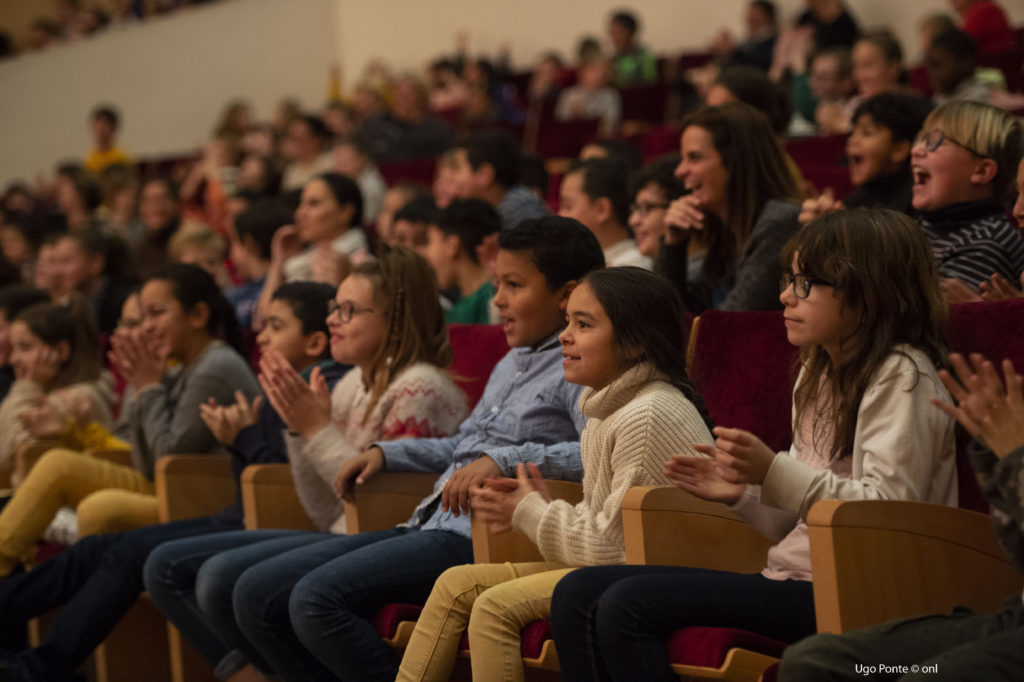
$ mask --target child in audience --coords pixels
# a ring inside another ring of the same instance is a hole
[[[952,614],[898,620],[838,635],[816,634],[785,650],[779,679],[802,681],[864,679],[855,666],[875,660],[894,667],[920,664],[922,671],[937,665],[938,677],[945,681],[1015,679],[1024,665],[1019,644],[1024,630],[1024,607],[1021,594],[1010,595],[996,613],[977,614],[960,607]],[[1024,399],[1021,379],[1009,359],[1002,362],[1005,389],[992,364],[979,355],[972,355],[970,364],[960,354],[949,356],[958,380],[943,370],[939,375],[957,402],[957,406],[933,397],[933,404],[954,418],[976,439],[967,450],[974,472],[992,510],[992,521],[1002,546],[1019,570],[1024,563],[1021,513],[1024,508],[1021,472],[1024,461]],[[897,672],[885,677],[896,680]]]
[[[639,253],[653,261],[658,255],[663,238],[668,228],[665,219],[667,210],[671,202],[684,195],[687,191],[683,182],[674,173],[681,160],[679,153],[663,155],[634,174],[631,183],[631,194],[633,202],[630,208],[629,225],[633,232]]]
[[[990,91],[987,85],[978,81],[975,75],[977,59],[977,48],[973,39],[965,32],[954,28],[941,33],[934,38],[924,58],[935,104],[940,105],[950,101],[974,101],[986,103],[990,102]]]
[[[306,382],[286,366],[280,354],[268,353],[261,363],[261,383],[291,433],[285,440],[299,499],[321,533],[239,532],[167,545],[153,554],[146,568],[147,586],[156,602],[225,678],[248,661],[267,673],[281,664],[275,659],[267,663],[261,646],[252,646],[241,630],[256,623],[235,622],[231,602],[231,590],[243,569],[261,565],[292,550],[332,539],[326,531],[345,533],[343,509],[335,493],[335,478],[344,463],[378,440],[440,436],[453,433],[466,412],[465,400],[444,370],[451,363],[451,351],[429,265],[409,249],[383,247],[378,260],[357,266],[339,287],[328,318],[331,353],[336,361],[354,365],[328,396],[318,371]],[[181,556],[196,557],[177,569]],[[180,607],[182,594],[189,596],[187,610]]]
[[[913,210],[912,201],[913,176],[910,171],[910,156],[914,141],[928,112],[929,106],[926,101],[913,95],[897,93],[882,93],[866,100],[858,107],[853,116],[854,126],[846,144],[846,149],[851,183],[857,188],[843,200],[837,201],[830,187],[818,197],[804,201],[799,218],[800,224],[807,224],[825,213],[847,207],[885,207],[908,214]]]
[[[116,108],[108,103],[96,107],[90,114],[89,126],[94,148],[87,153],[84,162],[85,168],[94,173],[99,173],[113,163],[131,164],[135,162],[117,143],[117,135],[120,122],[120,115]]]
[[[853,124],[852,114],[863,101],[878,94],[901,90],[904,75],[903,52],[901,45],[893,34],[886,30],[868,32],[860,37],[854,45],[852,54],[853,64],[853,77],[858,94],[841,106],[819,107],[817,114],[819,129],[822,134],[844,134],[849,132]]]
[[[114,395],[112,377],[102,368],[97,334],[82,299],[77,296],[68,307],[47,303],[35,304],[20,311],[9,324],[10,360],[15,380],[0,407],[0,462],[11,462],[19,446],[29,441],[36,435],[22,420],[21,415],[45,402],[53,406],[63,418],[110,425]],[[13,558],[0,545],[0,577],[10,571],[14,564],[5,565],[5,561]]]
[[[430,190],[439,209],[445,209],[457,196],[457,179],[456,175],[457,163],[454,150],[448,150],[438,158],[434,180]]]
[[[676,680],[669,664],[666,636],[688,626],[740,628],[789,643],[816,631],[806,520],[811,505],[822,499],[904,499],[956,505],[957,485],[952,419],[931,407],[930,398],[948,399],[935,369],[944,356],[943,330],[947,313],[926,239],[912,219],[885,209],[853,209],[827,215],[798,232],[782,251],[781,260],[789,266],[780,281],[788,340],[801,349],[802,368],[794,390],[794,444],[788,452],[775,453],[751,432],[716,426],[716,446],[694,446],[711,459],[676,455],[665,469],[675,485],[699,497],[728,504],[738,515],[777,543],[769,551],[764,572],[753,575],[681,567],[625,566],[585,568],[570,573],[556,586],[551,606],[553,635],[566,679]]]
[[[327,281],[314,275],[326,275],[320,267],[326,263],[337,283],[342,279],[340,275],[352,264],[358,264],[369,257],[365,235],[358,226],[362,223],[362,196],[354,181],[337,173],[329,172],[315,176],[303,187],[301,201],[295,213],[295,224],[280,228],[274,235],[271,263],[260,298],[259,309],[264,310],[271,295],[282,283],[290,281]]]
[[[629,201],[627,193],[628,169],[621,161],[609,158],[595,158],[575,164],[563,178],[559,195],[560,215],[578,220],[593,232],[604,252],[606,265],[610,267],[630,265],[650,269],[654,266],[649,258],[640,254],[629,230]]]
[[[11,324],[20,312],[34,305],[49,302],[50,298],[47,292],[23,285],[16,285],[0,289],[0,405],[7,395],[15,380],[15,372],[11,360],[11,343],[10,330]]]
[[[567,307],[568,326],[560,333],[566,381],[587,387],[580,398],[580,410],[588,420],[581,437],[581,457],[584,469],[583,501],[576,505],[551,500],[535,466],[519,465],[516,479],[496,479],[472,494],[473,512],[497,531],[515,528],[525,532],[538,547],[546,562],[457,566],[446,571],[435,584],[402,661],[398,680],[447,680],[451,674],[463,632],[468,626],[474,680],[523,680],[519,635],[522,626],[549,617],[550,595],[557,581],[575,566],[625,563],[621,502],[630,486],[668,484],[663,465],[677,452],[698,456],[694,443],[711,444],[710,423],[701,400],[686,376],[681,304],[671,285],[659,276],[638,268],[612,268],[588,274],[572,292]]]
[[[428,237],[428,226],[437,222],[439,214],[438,208],[431,195],[423,195],[408,202],[394,214],[394,218],[392,230],[395,245],[402,246],[419,251],[425,247]]]
[[[577,84],[562,91],[559,95],[555,109],[555,115],[558,120],[565,121],[600,118],[599,130],[602,136],[610,136],[615,133],[621,118],[622,103],[619,92],[609,84],[611,76],[609,60],[601,56],[591,59],[579,68]]]
[[[224,452],[202,420],[199,407],[213,397],[219,404],[233,400],[236,389],[250,398],[257,393],[257,384],[245,360],[232,347],[217,338],[222,334],[237,344],[237,330],[232,312],[212,278],[197,266],[172,264],[146,281],[140,292],[143,322],[138,332],[119,332],[112,337],[111,357],[133,393],[121,408],[131,447],[132,467],[124,466],[63,449],[50,450],[36,463],[0,516],[0,576],[10,574],[28,548],[39,538],[61,505],[78,506],[80,534],[129,529],[157,522],[157,506],[153,482],[155,460],[167,454]],[[82,423],[95,421],[109,426],[109,412],[77,419]],[[93,343],[89,357],[99,366],[99,352]],[[169,370],[168,360],[177,361]]]
[[[389,246],[397,245],[396,237],[394,233],[394,217],[399,210],[414,199],[428,194],[427,190],[419,184],[409,181],[400,181],[388,189],[384,196],[381,209],[375,226],[377,237],[380,242]]]
[[[92,230],[81,230],[61,235],[55,243],[54,260],[54,275],[60,283],[57,287],[63,291],[77,291],[86,298],[98,331],[102,334],[109,334],[115,329],[123,301],[137,283],[121,274],[125,269],[127,256],[123,243]]]
[[[168,243],[168,255],[171,262],[195,265],[209,273],[222,288],[227,284],[227,273],[223,264],[227,254],[227,244],[225,238],[205,225],[194,225],[175,233]]]
[[[620,10],[612,14],[609,23],[608,34],[614,50],[612,66],[614,83],[619,87],[655,82],[658,76],[656,59],[648,50],[636,42],[636,35],[639,30],[639,21],[633,12]]]
[[[461,198],[477,198],[487,201],[496,208],[502,219],[503,230],[513,228],[526,219],[547,216],[549,212],[545,203],[525,187],[519,184],[520,153],[519,142],[507,132],[491,131],[471,135],[455,147],[456,171],[455,175],[456,195]]]
[[[283,424],[276,412],[259,397],[252,401],[238,390],[232,403],[220,406],[213,402],[201,405],[203,418],[213,434],[231,453],[236,489],[236,501],[217,514],[117,533],[89,536],[29,572],[0,580],[0,609],[5,614],[0,627],[0,648],[12,653],[0,659],[0,670],[14,673],[14,679],[67,679],[134,603],[144,588],[142,568],[149,553],[160,544],[174,539],[243,528],[238,477],[248,464],[284,461]],[[281,353],[294,368],[307,374],[322,358],[327,349],[326,308],[334,292],[328,285],[300,282],[283,285],[272,299],[268,321],[258,340],[264,351]],[[24,634],[28,620],[59,606],[63,606],[46,639],[39,647],[25,649]],[[323,368],[325,376],[337,378],[337,365]],[[178,556],[177,562],[199,561],[195,556]]]
[[[844,106],[854,90],[852,75],[853,67],[850,50],[845,47],[829,47],[815,52],[800,64],[794,66],[791,88],[794,112],[808,124],[817,124],[818,108],[824,104],[826,109]]]
[[[233,222],[233,237],[228,251],[235,273],[242,283],[226,290],[224,294],[233,307],[239,326],[243,329],[258,329],[254,319],[260,293],[271,265],[273,237],[277,230],[290,222],[289,213],[279,201],[262,199],[237,216]]]
[[[169,241],[181,224],[181,204],[176,183],[166,178],[155,178],[144,183],[140,194],[139,205],[139,215],[142,226],[142,234],[136,239],[131,240],[134,246],[133,259],[137,273],[141,278],[146,278],[168,263],[167,246]]]
[[[491,322],[490,307],[494,292],[490,274],[481,262],[478,249],[488,236],[497,234],[501,229],[500,217],[491,205],[479,199],[456,199],[440,213],[436,222],[428,225],[426,242],[419,251],[434,270],[440,290],[458,290],[459,298],[445,314],[447,323],[484,324]]]
[[[381,205],[387,188],[384,178],[370,156],[370,150],[366,141],[358,136],[350,136],[337,143],[333,150],[334,166],[335,170],[355,181],[359,187],[363,200],[363,209],[362,224],[371,224],[376,221],[381,209]]]
[[[973,293],[980,283],[997,274],[1009,282],[1018,282],[1024,268],[1024,239],[1006,217],[1005,207],[1013,189],[1014,173],[1024,153],[1024,136],[1020,123],[1010,114],[993,106],[975,102],[958,101],[944,104],[928,116],[913,148],[911,162],[914,176],[913,207],[920,212],[920,221],[931,244],[947,296],[954,302],[961,292]]]
[[[709,308],[729,310],[758,310],[779,308],[778,298],[770,294],[780,274],[778,252],[798,227],[799,207],[794,203],[799,193],[766,118],[747,105],[736,103],[702,109],[684,119],[681,140],[681,161],[675,173],[691,192],[670,203],[665,219],[668,226],[658,264],[678,289],[687,309],[695,314]]]
[[[385,602],[396,600],[425,600],[438,575],[451,566],[472,561],[468,492],[496,474],[510,475],[520,461],[532,460],[550,475],[579,476],[579,416],[574,406],[579,393],[552,370],[562,357],[555,335],[563,322],[565,303],[578,278],[603,264],[600,249],[592,235],[575,221],[547,217],[501,233],[495,302],[502,314],[507,339],[513,350],[497,365],[478,405],[454,437],[380,441],[342,466],[336,484],[347,499],[352,489],[385,467],[391,471],[442,471],[433,493],[422,502],[407,525],[384,531],[322,540],[253,566],[242,557],[201,572],[200,578],[230,588],[210,608],[246,636],[235,643],[255,652],[286,680],[325,678],[332,674],[354,680],[395,678],[398,661],[365,617]]]

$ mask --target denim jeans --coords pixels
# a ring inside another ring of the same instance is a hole
[[[355,680],[394,679],[399,661],[368,620],[379,607],[390,602],[425,602],[437,577],[448,567],[473,561],[471,539],[449,532],[398,528],[348,536],[306,534],[306,545],[280,552],[270,558],[255,560],[246,547],[221,554],[204,564],[199,580],[219,587],[208,592],[222,594],[224,585],[233,582],[233,618],[229,627],[220,626],[222,636],[235,627],[247,643],[235,645],[244,650],[255,651],[282,679],[299,681],[349,679]],[[226,617],[219,599],[199,603],[211,622]],[[271,549],[281,549],[289,538],[268,541]]]
[[[23,668],[40,680],[62,680],[67,678],[106,637],[143,591],[142,567],[147,557],[158,545],[169,540],[224,530],[225,525],[209,516],[146,527],[120,533],[87,537],[29,572],[7,577],[0,582],[0,648],[9,649],[23,646],[24,629],[28,620],[58,606],[64,605],[44,643],[36,648],[18,652],[7,661],[8,665]]]
[[[270,671],[270,667],[248,643],[235,624],[231,597],[235,581],[244,569],[258,562],[310,542],[332,537],[326,534],[287,530],[236,530],[169,542],[153,551],[144,567],[145,585],[154,603],[182,634],[215,669],[219,677],[227,677],[247,659],[264,672]],[[234,561],[238,568],[232,572],[218,572],[215,568],[228,561]],[[229,658],[233,651],[241,651],[242,655]]]
[[[666,644],[667,637],[677,629],[696,626],[739,628],[789,643],[813,633],[816,627],[811,581],[771,580],[760,576],[681,567],[638,566],[602,566],[577,569],[562,579],[556,587],[552,599],[552,632],[565,680],[661,680],[678,682],[678,676],[671,671]]]

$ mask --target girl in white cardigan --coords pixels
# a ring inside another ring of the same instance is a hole
[[[710,444],[709,421],[700,399],[686,377],[680,302],[667,280],[639,268],[623,267],[591,272],[572,293],[567,306],[568,325],[561,335],[566,380],[586,386],[578,405],[588,421],[581,438],[581,457],[584,470],[583,501],[576,505],[550,498],[536,468],[520,467],[517,479],[492,479],[485,488],[473,491],[472,510],[495,529],[521,529],[536,543],[546,561],[521,564],[466,565],[447,570],[436,582],[405,653],[398,680],[448,680],[461,638],[468,625],[474,680],[522,680],[519,632],[529,622],[546,619],[552,591],[559,579],[576,566],[624,563],[625,557],[621,511],[622,498],[630,487],[667,484],[664,465],[674,452],[697,454],[694,443]]]

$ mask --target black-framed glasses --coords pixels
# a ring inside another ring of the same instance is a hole
[[[823,280],[812,278],[804,274],[783,273],[780,278],[779,283],[779,288],[781,294],[792,284],[794,295],[799,299],[805,299],[809,296],[812,286],[816,284],[831,286],[835,286],[834,284]]]
[[[950,142],[966,150],[972,154],[980,158],[991,158],[981,153],[950,136],[940,129],[934,129],[926,133],[922,131],[917,136],[915,140],[915,144],[922,143],[928,152],[934,152],[946,141]]]
[[[340,303],[334,300],[328,301],[328,317],[337,313],[341,322],[346,323],[350,322],[353,316],[358,313],[376,312],[373,308],[368,308],[355,305],[353,302],[347,300]]]
[[[670,205],[667,203],[643,202],[630,204],[630,213],[638,213],[642,216],[645,217],[653,211],[667,209]]]

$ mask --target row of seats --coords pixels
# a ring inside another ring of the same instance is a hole
[[[985,503],[963,456],[966,438],[959,438],[960,509],[908,502],[820,502],[808,514],[818,628],[822,632],[841,632],[883,620],[924,612],[947,611],[957,604],[992,611],[1003,597],[1022,588],[1024,580],[1004,556],[987,519]],[[688,370],[716,423],[748,429],[762,436],[771,446],[782,450],[790,443],[790,398],[796,370],[795,349],[787,342],[780,312],[708,312],[694,320],[688,344]],[[628,563],[682,565],[754,573],[763,567],[769,542],[721,505],[701,501],[676,488],[633,488],[622,503]],[[167,637],[159,613],[143,598],[96,654],[98,681],[136,680],[143,669],[147,679],[212,680],[212,672],[172,629]],[[735,680],[757,680],[778,658],[786,645],[751,633],[722,628],[690,628],[672,635],[669,644],[674,666],[679,675]],[[177,455],[158,462],[157,487],[162,520],[209,514],[230,501],[233,493],[227,458]],[[1018,342],[1024,332],[1024,301],[957,305],[952,311],[948,337],[955,352],[980,352],[993,359],[1009,358],[1024,368],[1024,350]],[[360,489],[346,513],[351,532],[388,528],[407,519],[415,505],[431,490],[435,475],[383,472]],[[312,528],[296,496],[288,465],[259,465],[243,473],[243,498],[248,528]],[[452,325],[451,338],[457,356],[453,372],[474,404],[492,367],[507,349],[499,327]],[[539,560],[537,548],[521,533],[491,534],[484,524],[473,523],[474,558],[479,562]],[[541,677],[559,671],[548,623],[534,623],[521,634],[526,669]],[[373,618],[382,637],[399,650],[406,645],[422,605],[390,603]],[[553,495],[575,502],[583,496],[579,483],[554,482]],[[155,643],[167,642],[166,677],[153,651]],[[985,575],[985,580],[963,580],[964,575]],[[139,668],[139,649],[149,652]],[[463,659],[471,656],[465,641]]]

